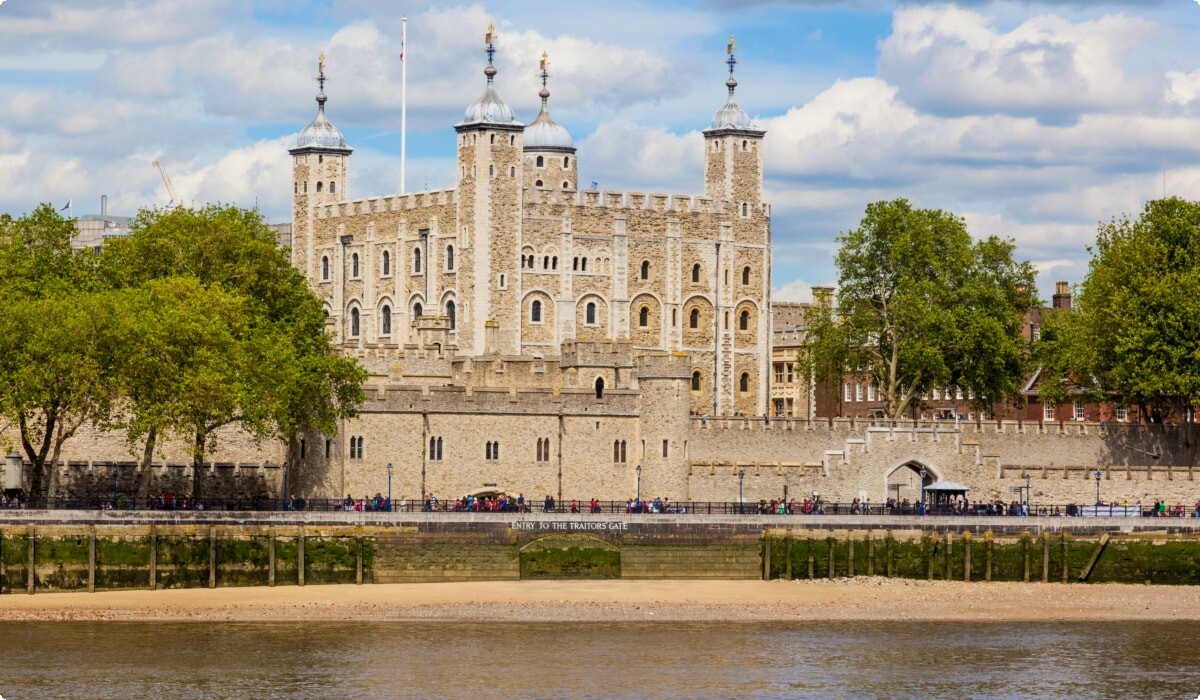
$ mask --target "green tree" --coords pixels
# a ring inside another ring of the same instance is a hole
[[[1200,288],[1200,203],[1173,198],[1148,201],[1137,220],[1125,216],[1100,225],[1087,276],[1080,287],[1073,312],[1054,316],[1045,324],[1037,355],[1044,369],[1040,397],[1053,402],[1068,399],[1068,390],[1081,390],[1088,398],[1138,406],[1153,421],[1177,420],[1186,425],[1182,437],[1188,441],[1194,428],[1194,407],[1200,399],[1200,300],[1195,292]]]
[[[800,369],[820,381],[840,383],[847,375],[867,374],[873,381],[887,417],[898,418],[932,389],[950,387],[963,389],[981,410],[989,410],[993,404],[1014,398],[1028,358],[1028,347],[1020,333],[1026,310],[1036,304],[1033,267],[1026,261],[1014,261],[1014,243],[994,237],[973,241],[962,219],[944,211],[915,209],[904,199],[870,204],[859,227],[838,237],[841,247],[836,257],[839,278],[836,308],[832,303],[817,303],[809,310],[807,338],[799,354]]]
[[[233,423],[258,438],[289,440],[299,431],[310,429],[333,434],[339,419],[352,415],[364,396],[365,371],[352,359],[338,355],[325,331],[323,306],[256,212],[219,205],[197,209],[145,210],[139,213],[128,238],[114,241],[106,252],[102,269],[118,286],[148,294],[149,317],[181,331],[159,333],[162,353],[129,370],[128,385],[140,389],[129,393],[130,429],[144,441],[143,458],[154,449],[149,443],[165,430],[186,437],[190,443],[197,479],[216,430]],[[224,324],[223,333],[212,334],[197,344],[195,333],[204,334],[209,323]],[[154,379],[162,369],[176,374],[162,382],[170,391],[159,391]],[[134,329],[156,321],[134,321]],[[184,285],[182,279],[192,279],[197,285]]]
[[[5,310],[0,316],[0,413],[18,428],[20,447],[32,466],[29,481],[31,496],[46,497],[63,445],[86,423],[103,420],[111,409],[116,393],[111,321],[90,252],[72,250],[73,223],[59,216],[50,205],[43,205],[19,219],[0,217],[0,306]]]

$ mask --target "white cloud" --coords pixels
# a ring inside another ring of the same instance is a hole
[[[1178,105],[1188,105],[1200,98],[1200,68],[1191,72],[1173,71],[1167,73],[1168,84],[1165,96],[1167,102]]]
[[[1135,109],[1161,94],[1161,80],[1148,76],[1128,77],[1123,62],[1124,55],[1163,32],[1162,27],[1145,19],[1119,14],[1074,23],[1053,13],[1033,16],[1006,33],[997,30],[988,16],[952,5],[906,7],[895,11],[892,34],[880,43],[879,75],[898,86],[907,103],[940,114],[993,113],[1032,116],[1051,122],[1070,121],[1083,112],[1099,109]]]
[[[772,294],[772,301],[811,303],[812,297],[811,284],[801,279],[795,279],[773,289]]]

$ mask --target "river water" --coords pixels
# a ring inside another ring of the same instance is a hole
[[[1195,698],[1200,692],[1200,633],[1194,623],[818,623],[805,624],[655,623],[161,623],[23,622],[0,624],[0,695],[9,700],[33,698],[167,698],[207,700],[231,698],[752,698]]]

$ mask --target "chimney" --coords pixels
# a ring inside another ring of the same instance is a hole
[[[1052,304],[1054,309],[1062,309],[1067,310],[1071,309],[1071,294],[1069,289],[1069,285],[1067,281],[1058,281],[1056,284],[1056,291],[1052,299]]]
[[[101,208],[100,214],[103,218],[107,216],[107,194],[101,196]]]
[[[833,286],[813,286],[811,289],[813,303],[819,306],[830,306],[833,301],[835,289]]]

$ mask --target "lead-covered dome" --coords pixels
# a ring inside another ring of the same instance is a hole
[[[327,118],[324,109],[325,96],[323,90],[318,96],[319,109],[318,113],[312,122],[302,130],[297,141],[296,148],[312,147],[345,149],[346,145],[343,135]]]
[[[573,140],[568,131],[552,119],[549,113],[547,104],[550,93],[544,85],[539,94],[542,100],[541,109],[536,119],[525,128],[523,138],[524,150],[551,149],[567,149],[574,150]]]
[[[485,39],[485,49],[488,55],[488,64],[483,71],[488,81],[482,95],[466,109],[463,120],[455,127],[460,127],[477,124],[489,124],[520,127],[522,125],[511,108],[501,99],[494,89],[493,84],[497,70],[494,66],[494,60],[495,48],[493,40],[494,34],[494,26],[489,26]]]

